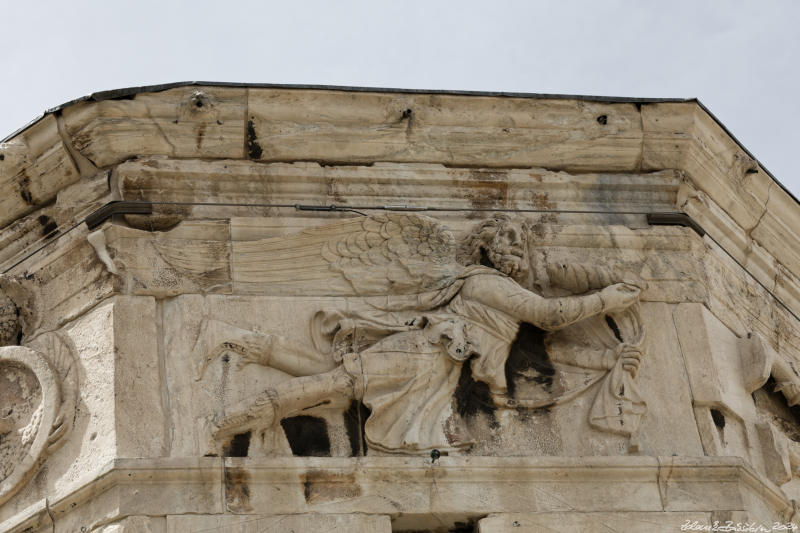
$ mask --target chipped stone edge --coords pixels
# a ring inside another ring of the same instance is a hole
[[[33,504],[0,524],[0,530],[15,533],[47,525],[54,516],[56,521],[90,503],[101,494],[117,487],[124,488],[127,493],[134,493],[143,487],[160,487],[165,491],[190,491],[189,485],[218,488],[214,508],[204,509],[208,514],[225,514],[225,493],[224,470],[225,466],[245,468],[253,474],[252,483],[258,485],[279,485],[296,484],[299,491],[303,474],[315,471],[356,474],[356,481],[369,482],[382,478],[395,479],[399,474],[408,482],[427,485],[446,483],[478,486],[487,482],[522,484],[526,483],[559,482],[581,484],[589,480],[611,484],[616,482],[653,483],[662,496],[661,508],[653,508],[652,512],[697,511],[697,507],[666,509],[662,498],[670,483],[738,482],[742,488],[756,495],[779,515],[789,516],[794,508],[777,487],[757,473],[739,457],[532,457],[473,457],[442,457],[433,464],[428,457],[364,457],[354,463],[351,458],[198,458],[118,459],[107,464],[97,477],[76,489],[62,491]],[[119,501],[114,514],[104,516],[103,523],[112,522],[130,515],[148,515],[147,508],[125,509],[124,501]],[[464,500],[464,510],[469,513],[474,502]],[[419,509],[398,509],[396,513],[413,512]],[[504,512],[499,508],[492,513]]]

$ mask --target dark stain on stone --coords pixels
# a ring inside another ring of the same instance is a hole
[[[462,366],[460,377],[454,394],[457,414],[464,418],[474,417],[480,413],[485,413],[489,418],[490,426],[494,428],[499,426],[495,416],[495,407],[490,392],[489,387],[486,383],[474,380],[472,375],[470,362],[466,361]]]
[[[323,418],[304,415],[281,419],[281,424],[294,456],[316,456],[329,457],[331,454],[331,447],[327,425]]]
[[[351,160],[347,161],[327,160],[320,160],[316,162],[322,167],[354,166],[365,167],[370,167],[374,166],[375,161],[367,161]]]
[[[351,450],[351,456],[363,456],[367,455],[366,439],[365,432],[365,422],[371,413],[370,409],[361,402],[357,401],[353,401],[343,415],[344,423],[346,429]]]
[[[33,205],[33,200],[32,195],[30,191],[30,187],[31,183],[29,177],[25,174],[19,182],[19,192],[22,199],[29,205]]]
[[[311,470],[300,476],[303,487],[304,497],[307,503],[348,499],[359,497],[362,493],[361,488],[356,481],[354,473],[335,473],[322,470]]]
[[[722,412],[716,409],[711,408],[710,411],[711,416],[714,423],[719,429],[723,429],[725,426],[725,418]]]
[[[540,209],[555,209],[556,205],[552,202],[551,203],[546,193],[536,192],[531,195],[530,202],[535,208]]]
[[[475,523],[472,519],[467,522],[455,521],[452,528],[447,530],[448,533],[474,533],[477,531],[475,527]]]
[[[605,319],[606,323],[612,331],[616,339],[620,342],[624,342],[621,335],[620,331],[616,323],[611,316],[607,315],[606,314]]]
[[[197,130],[196,139],[196,148],[199,149],[201,148],[202,142],[204,138],[206,130],[206,124],[204,123],[200,123]]]
[[[481,246],[479,252],[480,250],[480,265],[490,268],[495,268],[494,263],[490,259],[488,255],[488,251],[485,247]]]
[[[243,433],[234,435],[230,440],[223,448],[223,456],[228,457],[247,457],[248,455],[251,438],[251,432],[250,431]]]
[[[50,217],[46,215],[41,215],[37,218],[39,223],[42,227],[41,235],[45,238],[47,238],[54,235],[58,233],[58,227],[55,221]]]
[[[551,213],[547,213],[540,216],[537,222],[530,224],[528,227],[530,231],[536,238],[540,239],[544,238],[548,230],[548,225],[557,223],[557,218],[555,214]],[[533,201],[534,205],[536,202],[534,199]]]
[[[328,405],[332,402],[330,401],[332,400],[326,399],[308,407],[303,408],[301,411],[307,411],[323,406]]]
[[[246,145],[249,159],[253,160],[257,160],[261,158],[263,151],[258,142],[253,120],[252,119],[247,122],[247,134]]]
[[[472,170],[469,175],[470,179],[459,184],[466,189],[465,193],[466,199],[470,201],[472,207],[480,209],[494,207],[501,207],[507,205],[508,197],[508,191],[507,172],[500,170],[494,170],[490,171],[482,170]]]
[[[225,476],[226,502],[228,509],[239,512],[244,511],[252,511],[253,509],[250,503],[250,490],[249,485],[251,481],[251,475],[245,468],[225,468]]]
[[[189,217],[193,209],[189,206],[173,205],[155,205],[152,214],[124,214],[123,217],[125,221],[129,226],[140,230],[154,232],[168,231],[175,227],[188,217]],[[135,190],[136,184],[125,183],[125,192]],[[143,186],[150,189],[154,188],[151,183]]]
[[[509,356],[506,362],[505,371],[509,397],[513,397],[516,391],[516,380],[521,379],[542,385],[549,393],[552,388],[555,371],[545,346],[544,339],[546,332],[537,327],[527,323],[522,323],[515,339],[511,346]]]

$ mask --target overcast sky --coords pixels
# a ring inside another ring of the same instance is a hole
[[[124,87],[192,80],[502,91],[646,97],[698,97],[784,185],[800,198],[800,129],[796,126],[800,113],[800,1],[674,0],[441,1],[318,1],[248,2],[140,0],[132,2],[2,0],[0,87],[0,139],[51,107],[93,92]]]

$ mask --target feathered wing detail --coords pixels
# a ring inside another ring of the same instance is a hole
[[[419,215],[386,213],[351,219],[324,226],[304,230],[293,236],[232,243],[232,274],[234,282],[266,293],[370,296],[395,294],[406,295],[441,289],[450,285],[462,269],[456,261],[456,243],[453,235],[436,220]]]
[[[341,273],[358,295],[409,294],[440,289],[450,284],[460,270],[456,260],[456,245],[452,234],[435,220],[411,214],[385,214],[362,219],[361,230],[324,244],[322,254],[332,270]]]
[[[165,262],[177,270],[190,276],[208,276],[214,273],[223,273],[227,271],[228,264],[228,247],[226,243],[207,241],[180,239],[157,238],[152,241],[153,247]]]

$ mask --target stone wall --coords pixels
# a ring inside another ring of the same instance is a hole
[[[800,463],[798,282],[796,202],[694,102],[653,103],[275,88],[180,87],[73,104],[46,117],[0,146],[1,223],[0,242],[0,527],[1,531],[364,531],[581,531],[603,527],[631,531],[678,531],[687,524],[793,521]]]

